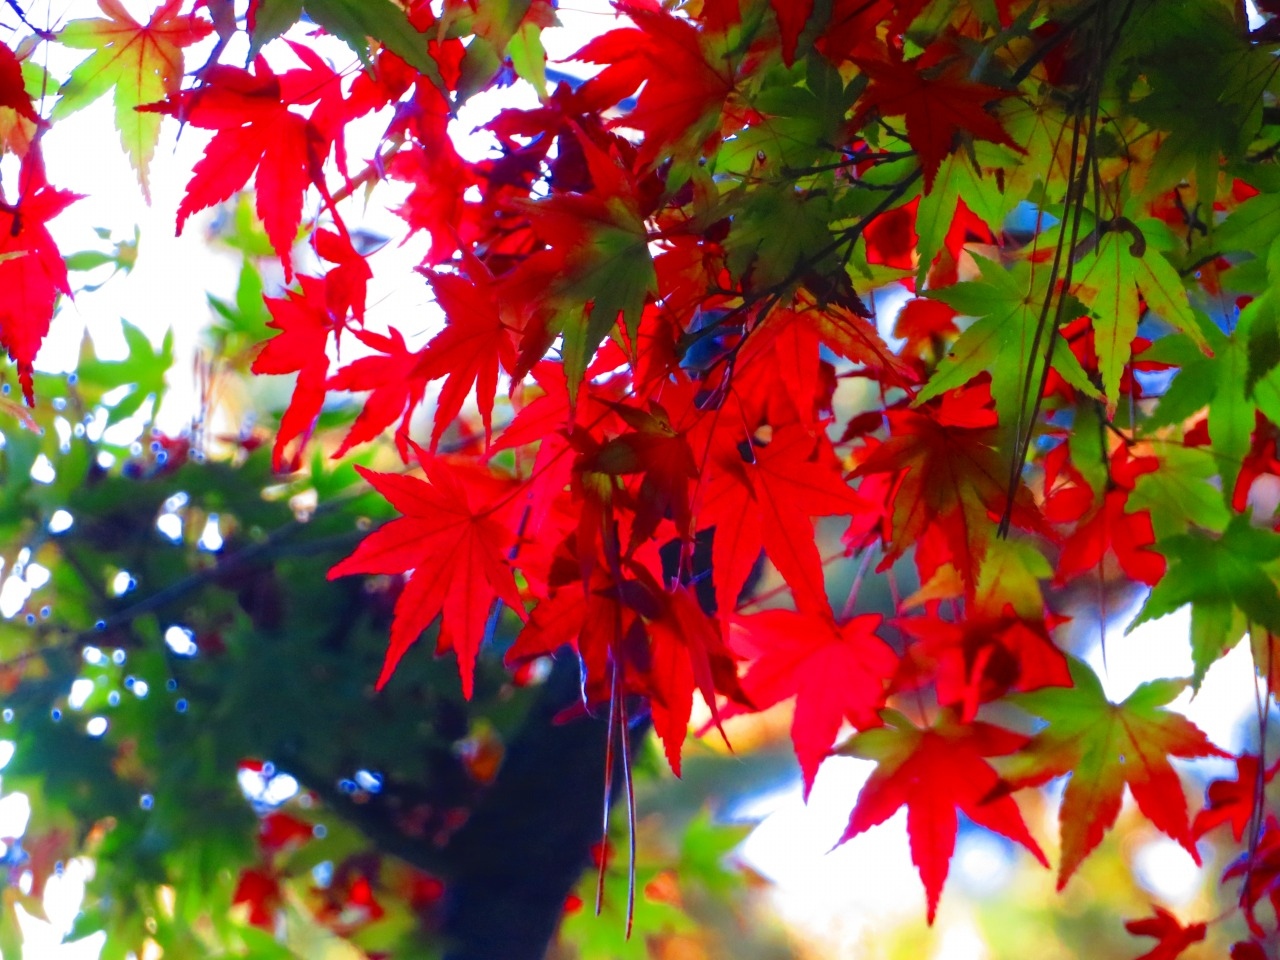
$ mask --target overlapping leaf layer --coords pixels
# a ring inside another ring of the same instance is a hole
[[[1221,783],[1193,821],[1171,759],[1222,753],[1169,705],[1247,634],[1271,691],[1273,635],[1280,631],[1280,536],[1275,532],[1280,398],[1276,25],[1269,12],[1251,29],[1237,4],[1205,0],[788,3],[780,0],[617,0],[618,22],[574,55],[590,78],[549,84],[539,32],[555,23],[555,2],[254,2],[249,12],[254,58],[246,68],[213,61],[181,90],[182,49],[214,29],[197,9],[169,0],[144,27],[106,0],[103,20],[71,22],[53,41],[94,50],[51,101],[53,122],[114,86],[119,128],[144,185],[160,115],[213,133],[177,213],[177,225],[254,183],[257,212],[291,289],[266,301],[276,335],[260,348],[254,372],[298,377],[275,438],[275,469],[297,468],[309,443],[345,456],[392,430],[404,471],[363,473],[403,516],[376,530],[331,573],[402,577],[381,686],[426,630],[456,656],[464,692],[506,609],[522,624],[506,659],[515,666],[568,649],[581,659],[585,707],[619,716],[643,702],[677,773],[697,691],[712,727],[794,698],[792,735],[807,789],[834,748],[879,764],[850,810],[849,837],[903,808],[932,919],[954,849],[958,811],[1046,859],[1017,806],[1016,791],[1065,775],[1058,885],[1064,885],[1114,822],[1127,788],[1150,823],[1188,849],[1214,824],[1229,821],[1251,860],[1272,856],[1277,828],[1250,801],[1271,761],[1240,758],[1240,788]],[[23,159],[0,212],[0,334],[31,402],[30,369],[66,275],[44,223],[70,200],[45,182],[39,159],[43,120],[16,51],[0,46],[0,143]],[[1129,583],[1152,588],[1135,624],[1192,605],[1192,678],[1151,680],[1117,705],[1082,659],[1089,633],[1062,624],[1112,616],[1104,602]],[[431,242],[421,268],[445,322],[420,344],[421,317],[381,317],[364,293],[375,270],[348,226],[360,190],[385,178],[407,185],[396,213]],[[540,93],[535,109],[506,109],[485,125],[494,147],[483,160],[464,160],[449,137],[458,105],[519,75]],[[364,67],[340,74],[303,42],[273,39],[305,9],[318,25],[358,48]],[[1205,935],[1160,909],[1129,929],[1161,941],[1149,956],[1171,957]],[[352,173],[345,129],[380,112],[390,118],[379,156]],[[1254,910],[1276,871],[1245,867],[1243,904],[1260,939]],[[319,415],[348,392],[363,395],[340,441]],[[293,276],[298,243],[311,243],[323,270]],[[888,577],[894,607],[879,610],[859,592]]]

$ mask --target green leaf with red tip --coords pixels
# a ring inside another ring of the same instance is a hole
[[[1157,828],[1181,844],[1199,862],[1180,779],[1169,762],[1170,757],[1191,758],[1226,755],[1184,716],[1166,708],[1188,685],[1184,680],[1157,680],[1142,684],[1119,705],[1108,700],[1096,673],[1083,661],[1071,660],[1072,688],[1047,688],[1012,698],[1022,707],[1048,723],[1003,769],[1003,786],[995,795],[1070,774],[1060,810],[1061,856],[1057,886],[1060,890],[1116,821],[1126,785],[1144,816]]]

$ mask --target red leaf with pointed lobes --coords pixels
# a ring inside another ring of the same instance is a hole
[[[312,241],[318,257],[335,265],[325,275],[325,298],[330,314],[337,318],[345,318],[349,312],[357,321],[363,322],[366,303],[367,285],[372,276],[372,272],[365,258],[357,252],[345,230],[341,234],[325,229],[318,229],[313,233]]]
[[[1196,815],[1191,828],[1192,837],[1198,839],[1222,823],[1229,823],[1236,841],[1241,842],[1255,811],[1259,776],[1259,759],[1256,755],[1246,754],[1237,758],[1237,774],[1235,780],[1215,780],[1207,786],[1205,807]],[[1266,771],[1264,782],[1269,783],[1280,769],[1280,762]]]
[[[1012,95],[1011,91],[969,81],[964,64],[957,62],[934,66],[929,62],[937,58],[928,51],[916,61],[904,62],[899,52],[891,49],[885,59],[854,57],[854,62],[871,80],[860,99],[857,112],[849,123],[852,129],[861,129],[873,112],[883,117],[905,116],[907,139],[918,154],[924,173],[925,193],[929,192],[942,161],[954,148],[956,134],[963,131],[978,139],[999,143],[1021,150],[996,118],[985,110],[986,104]]]
[[[633,430],[599,443],[581,430],[574,435],[574,444],[582,451],[574,463],[574,469],[583,480],[588,473],[613,480],[636,475],[643,477],[637,487],[612,498],[632,510],[633,516],[628,552],[653,535],[664,518],[670,517],[680,538],[692,537],[691,487],[699,472],[685,435],[674,428],[666,411],[654,401],[647,412],[626,404],[605,401],[605,405]]]
[[[993,518],[1002,514],[1006,503],[1007,465],[995,447],[995,431],[958,425],[914,410],[890,410],[885,412],[891,429],[889,439],[875,449],[855,471],[855,477],[888,472],[898,476],[892,491],[887,550],[881,569],[888,567],[931,528],[938,528],[950,546],[953,563],[968,588],[975,584],[978,567],[997,528]],[[1041,531],[1046,528],[1028,489],[1020,483],[1015,498],[1013,521],[1020,527]],[[969,405],[961,413],[969,418],[988,412]]]
[[[398,419],[402,422],[395,434],[397,447],[403,459],[407,461],[408,423],[414,409],[422,402],[427,382],[420,369],[422,352],[410,352],[398,329],[392,328],[386,336],[362,330],[352,332],[355,338],[379,351],[379,355],[363,357],[341,368],[326,384],[327,390],[371,391],[361,412],[333,456],[339,458],[357,444],[373,439]]]
[[[250,367],[254,374],[299,374],[289,403],[282,417],[272,452],[273,470],[280,471],[287,461],[294,468],[324,402],[329,361],[327,350],[330,334],[338,328],[326,305],[327,285],[324,280],[301,275],[302,292],[289,291],[286,298],[266,298],[265,302],[273,319],[267,325],[281,332],[264,344]],[[285,458],[290,442],[298,438],[303,438],[292,458]]]
[[[494,477],[470,475],[444,461],[428,458],[422,463],[427,481],[403,475],[378,473],[357,465],[356,470],[403,515],[365,537],[353,554],[329,570],[329,579],[356,573],[394,575],[412,571],[396,604],[389,649],[376,688],[383,688],[401,658],[427,627],[442,617],[436,653],[451,649],[456,653],[464,697],[471,698],[475,660],[496,600],[500,600],[525,620],[524,607],[507,558],[514,537],[500,513],[508,496]]]
[[[1128,932],[1136,936],[1152,937],[1159,941],[1156,946],[1135,960],[1174,960],[1190,946],[1205,939],[1207,928],[1205,922],[1197,922],[1184,926],[1173,914],[1159,906],[1153,904],[1154,915],[1150,918],[1128,921],[1124,925]]]
[[[1048,686],[1071,686],[1066,656],[1051,641],[1043,623],[1018,618],[1010,605],[1001,617],[973,616],[956,623],[933,616],[897,620],[896,625],[914,640],[903,660],[903,671],[894,688],[912,688],[931,681],[935,685],[939,703],[959,707],[963,721],[973,720],[980,704],[998,699],[1011,691],[1027,692]]]
[[[915,225],[919,199],[914,197],[910,202],[884,212],[872,218],[863,232],[863,237],[868,263],[904,270],[914,270],[916,266],[916,251],[919,240],[915,230]],[[907,277],[907,282],[914,285],[914,280]]]
[[[717,704],[717,691],[741,700],[734,660],[725,646],[717,625],[702,610],[694,594],[684,586],[677,586],[662,596],[662,613],[648,625],[650,645],[646,684],[655,731],[663,743],[668,762],[676,776],[680,776],[682,746],[687,734],[692,710],[693,692],[696,687],[711,712],[712,720],[728,744],[721,722],[721,712]]]
[[[763,710],[792,697],[796,698],[791,735],[801,768],[806,801],[821,762],[828,756],[844,721],[862,730],[881,725],[878,712],[884,705],[886,683],[896,668],[898,656],[875,632],[882,618],[877,614],[864,614],[839,625],[829,610],[823,615],[772,609],[752,616],[735,617],[731,622],[730,641],[733,652],[750,664],[740,682],[745,696],[754,710]],[[725,716],[746,711],[731,706]]]
[[[926,355],[936,360],[945,354],[945,339],[957,333],[956,319],[957,311],[940,301],[926,298],[913,298],[904,305],[895,322],[894,336],[907,340],[904,351],[914,355]]]
[[[717,605],[722,617],[732,611],[762,548],[787,582],[800,609],[822,613],[828,609],[824,579],[811,518],[817,516],[854,516],[871,511],[870,505],[851,488],[845,480],[824,437],[815,438],[796,424],[776,429],[769,444],[750,444],[748,461],[735,454],[718,458],[706,491],[704,505],[698,516],[699,526],[716,526],[713,550]]]
[[[0,43],[0,107],[11,109],[20,116],[34,123],[39,121],[30,96],[26,91],[21,69],[21,64],[14,52],[6,44]]]
[[[444,431],[457,417],[473,385],[485,432],[487,447],[492,435],[492,412],[500,368],[510,376],[515,370],[516,352],[511,331],[501,316],[492,289],[492,277],[479,261],[469,254],[466,260],[470,278],[455,274],[430,273],[428,279],[446,318],[445,328],[424,347],[415,375],[425,381],[445,378],[436,409],[430,447],[434,452]]]
[[[71,295],[65,263],[45,224],[80,196],[52,188],[47,182],[39,151],[32,151],[24,158],[17,178],[21,195],[11,206],[0,203],[0,293],[0,345],[15,363],[24,398],[28,406],[34,406],[33,363],[48,332],[58,294]]]
[[[793,64],[799,37],[812,13],[814,0],[769,0],[777,21],[781,38],[782,55],[785,64],[789,67]]]
[[[868,37],[876,34],[878,25],[901,5],[901,0],[833,0],[829,18],[815,45],[822,54],[835,64],[847,59],[851,52],[865,43]],[[913,5],[920,0],[908,0],[909,4]]]
[[[792,325],[809,330],[826,346],[840,356],[866,367],[869,375],[879,378],[888,384],[902,386],[916,383],[918,378],[913,370],[885,344],[874,325],[852,311],[835,305],[820,306],[814,303],[798,302],[794,309],[774,310],[751,334],[753,339],[761,334],[776,335]]]
[[[946,710],[932,727],[919,728],[894,710],[883,711],[886,726],[861,732],[840,749],[842,753],[876,761],[878,765],[861,790],[841,843],[889,819],[903,805],[908,811],[907,826],[913,864],[917,866],[925,888],[929,923],[933,922],[955,844],[958,809],[976,823],[1023,845],[1047,868],[1049,862],[1028,830],[1015,802],[1009,795],[990,798],[1000,779],[986,758],[1014,753],[1026,744],[1027,737],[986,723],[958,724]]]
[[[1004,769],[1004,782],[998,793],[1038,784],[1070,772],[1060,811],[1062,854],[1057,887],[1061,889],[1114,823],[1127,785],[1143,815],[1157,828],[1181,844],[1199,864],[1180,779],[1168,759],[1227,756],[1185,717],[1164,707],[1186,687],[1186,680],[1159,680],[1142,684],[1120,704],[1109,702],[1095,673],[1080,660],[1071,660],[1072,689],[1051,688],[1016,696],[1015,703],[1049,722]]]
[[[655,730],[674,773],[680,776],[682,745],[687,736],[695,688],[700,692],[711,712],[711,723],[718,726],[723,713],[716,694],[740,704],[745,698],[738,683],[735,660],[724,644],[716,624],[703,612],[694,594],[684,586],[663,590],[648,563],[661,567],[656,551],[649,547],[641,559],[625,558],[617,564],[618,581],[607,563],[592,563],[584,583],[575,537],[568,539],[557,552],[548,577],[549,597],[536,604],[526,625],[506,655],[507,665],[517,665],[571,645],[579,655],[583,669],[583,702],[588,706],[606,703],[614,696],[614,674],[618,672],[618,692],[648,696]]]
[[[1109,551],[1131,579],[1153,586],[1165,575],[1166,557],[1149,548],[1156,542],[1149,510],[1126,511],[1127,502],[1137,476],[1158,469],[1159,463],[1155,457],[1132,457],[1122,445],[1111,459],[1110,484],[1101,503],[1091,516],[1081,522],[1063,544],[1054,583],[1061,585],[1097,566]]]
[[[313,182],[323,185],[320,169],[330,149],[330,139],[306,119],[288,108],[340,94],[339,79],[315,54],[298,44],[291,45],[308,66],[276,75],[261,56],[254,61],[254,72],[216,64],[205,73],[203,86],[176,94],[162,102],[138,108],[172,115],[194,126],[218,131],[193,169],[193,175],[177,213],[177,233],[181,233],[186,220],[194,213],[229,199],[255,173],[256,209],[288,278],[292,275],[291,250],[298,233],[306,187]]]
[[[1165,557],[1149,548],[1156,542],[1149,511],[1126,512],[1128,491],[1114,489],[1106,492],[1101,508],[1079,525],[1065,542],[1059,560],[1055,583],[1062,585],[1084,572],[1098,566],[1108,551],[1114,555],[1122,570],[1133,580],[1153,586],[1163,577],[1166,569]]]
[[[424,260],[426,265],[436,265],[448,261],[458,245],[457,239],[467,208],[463,193],[476,182],[476,177],[469,166],[456,152],[449,137],[443,131],[430,147],[413,144],[398,152],[388,166],[388,175],[394,179],[413,185],[403,204],[393,211],[408,223],[411,234],[421,230],[431,235],[431,243]]]
[[[1229,866],[1222,876],[1223,881],[1248,876],[1248,882],[1241,887],[1239,901],[1252,934],[1259,939],[1267,938],[1267,932],[1256,917],[1256,907],[1263,897],[1268,897],[1276,914],[1280,917],[1280,822],[1273,816],[1268,816],[1261,838],[1254,849],[1246,851]]]
[[[631,95],[643,85],[633,109],[615,123],[644,132],[637,162],[645,168],[675,150],[694,151],[716,131],[721,113],[735,91],[736,70],[708,48],[695,22],[674,16],[652,3],[618,2],[617,9],[630,18],[636,27],[615,30],[594,39],[575,54],[573,59],[604,65],[604,70],[583,84],[580,94],[586,100],[614,104]]]

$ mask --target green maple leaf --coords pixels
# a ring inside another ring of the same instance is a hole
[[[657,291],[657,278],[642,225],[639,232],[608,225],[596,225],[581,248],[575,251],[567,276],[553,288],[552,297],[559,302],[559,323],[563,338],[562,353],[571,396],[575,396],[586,369],[599,346],[610,333],[621,315],[631,344],[636,343],[640,317],[646,298]]]
[[[1223,755],[1186,717],[1164,708],[1186,687],[1186,681],[1165,679],[1144,683],[1119,705],[1108,700],[1097,676],[1083,661],[1071,660],[1072,688],[1046,688],[1011,699],[1049,724],[1003,767],[1005,785],[1013,789],[1040,784],[1070,772],[1059,815],[1062,852],[1057,886],[1060,891],[1088,854],[1095,848],[1117,819],[1126,784],[1143,814],[1160,830],[1181,844],[1200,862],[1191,833],[1181,781],[1169,762],[1169,756],[1188,758]]]
[[[1103,392],[1112,407],[1117,402],[1122,373],[1130,358],[1132,341],[1136,335],[1140,317],[1139,294],[1153,312],[1201,345],[1203,341],[1181,279],[1169,261],[1147,241],[1147,236],[1159,236],[1164,227],[1156,221],[1147,219],[1130,222],[1132,230],[1111,229],[1100,238],[1092,252],[1084,257],[1083,269],[1076,268],[1072,292],[1091,309]]]
[[[1156,548],[1170,560],[1169,570],[1151,593],[1129,630],[1144,622],[1161,617],[1192,603],[1191,643],[1195,671],[1192,683],[1198,687],[1209,667],[1238,641],[1250,623],[1280,633],[1280,593],[1277,589],[1275,561],[1280,560],[1280,535],[1252,526],[1246,516],[1234,515],[1220,538],[1194,531],[1169,537],[1156,543]]]
[[[1187,447],[1179,443],[1155,441],[1156,455],[1160,463],[1159,468],[1138,477],[1126,505],[1127,512],[1149,511],[1154,532],[1158,540],[1185,533],[1191,525],[1220,533],[1226,528],[1231,515],[1220,490],[1208,481],[1219,472],[1211,451],[1201,447]]]
[[[812,260],[832,244],[832,235],[828,225],[831,217],[830,203],[820,195],[802,195],[793,190],[765,190],[746,196],[742,210],[735,216],[734,226],[725,242],[729,269],[739,278],[749,278],[753,288],[764,289],[795,279],[798,264]],[[816,270],[824,270],[824,264],[814,264]]]
[[[1274,192],[1280,184],[1274,183],[1261,183],[1264,191],[1244,201],[1213,229],[1208,245],[1209,251],[1222,253],[1239,252],[1257,255],[1259,251],[1267,251],[1280,240],[1280,193]]]
[[[1026,422],[1031,401],[1023,393],[1028,382],[1033,392],[1039,385],[1049,338],[1046,330],[1036,345],[1036,332],[1042,313],[1049,271],[1021,261],[1007,267],[975,255],[982,278],[927,292],[927,296],[944,302],[962,314],[978,318],[966,329],[916,398],[918,404],[963,384],[984,372],[991,374],[991,389],[1000,421],[1007,429]],[[1063,348],[1054,350],[1053,366],[1071,384],[1094,398],[1099,395],[1071,350]],[[1052,323],[1055,310],[1051,303],[1046,324]]]
[[[159,349],[154,348],[146,334],[136,326],[124,321],[121,327],[128,350],[124,360],[111,362],[88,357],[88,339],[77,367],[77,375],[84,389],[97,396],[115,387],[130,385],[130,391],[109,409],[107,424],[117,423],[137,413],[149,398],[154,398],[157,409],[166,391],[166,374],[173,364],[174,333],[172,328],[167,330]]]
[[[855,80],[846,86],[839,72],[823,57],[798,62],[789,68],[777,63],[761,78],[760,91],[752,98],[752,107],[761,114],[761,121],[738,131],[732,139],[722,144],[708,160],[713,174],[757,178],[763,175],[798,173],[815,164],[827,165],[837,156],[831,145],[839,143],[847,114],[865,83]],[[811,176],[813,180],[829,176],[829,170]],[[810,178],[804,178],[799,182],[806,186]]]
[[[1060,100],[1049,88],[1043,87],[1035,94],[1008,100],[1002,110],[1002,119],[1012,139],[1024,148],[1026,159],[1009,167],[1004,178],[1007,192],[1022,200],[1037,191],[1042,195],[1058,196],[1066,189],[1070,176],[1071,119]]]
[[[98,0],[106,19],[85,19],[68,22],[58,34],[58,41],[68,47],[94,51],[72,71],[51,114],[54,121],[73,113],[114,89],[115,122],[121,141],[149,201],[148,167],[158,141],[162,115],[152,112],[138,112],[137,106],[162,101],[179,90],[184,70],[183,49],[210,34],[213,25],[190,14],[180,14],[182,0],[169,0],[154,13],[145,27],[136,22],[117,0]]]
[[[1255,411],[1261,404],[1250,392],[1261,397],[1266,389],[1262,379],[1250,390],[1250,334],[1255,321],[1267,307],[1267,299],[1259,298],[1242,310],[1234,332],[1228,336],[1207,318],[1196,314],[1203,340],[1213,353],[1206,356],[1187,335],[1165,336],[1143,358],[1172,363],[1181,368],[1163,396],[1157,409],[1144,425],[1147,432],[1187,420],[1203,408],[1208,407],[1208,427],[1225,501],[1230,502],[1242,462],[1249,450],[1256,420]]]
[[[919,259],[917,282],[923,282],[935,258],[941,250],[946,236],[956,216],[958,202],[962,201],[997,234],[1020,198],[1000,189],[994,171],[977,169],[966,154],[958,152],[947,157],[939,168],[930,192],[921,196],[916,216],[917,248]],[[982,143],[977,145],[984,155],[1007,149],[993,144]]]
[[[1149,172],[1146,191],[1150,197],[1176,183],[1186,173],[1194,170],[1201,203],[1212,204],[1222,157],[1241,157],[1262,124],[1263,93],[1275,70],[1270,55],[1250,43],[1226,6],[1189,0],[1143,0],[1132,15],[1143,28],[1125,31],[1113,61],[1118,66],[1118,85],[1133,114],[1146,123],[1165,132]]]

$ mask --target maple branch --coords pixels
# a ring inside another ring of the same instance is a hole
[[[330,205],[334,206],[354,195],[355,191],[369,183],[383,179],[385,175],[384,169],[387,161],[391,159],[404,147],[405,142],[402,138],[390,141],[390,147],[384,151],[380,151],[375,159],[366,165],[364,169],[353,178],[346,178],[346,182],[343,187],[331,194]]]
[[[19,17],[20,22],[42,40],[50,41],[56,38],[57,33],[37,27],[29,21],[24,12],[16,0],[5,0],[6,5]]]
[[[1032,384],[1040,342],[1058,284],[1063,257],[1065,233],[1059,230],[1050,277],[1030,350],[1031,359],[1019,398],[1018,419],[1015,427],[1014,448],[1006,490],[1006,504],[998,528],[1000,537],[1007,536],[1011,525],[1019,479],[1029,451],[1052,364],[1054,350],[1060,337],[1060,326],[1067,295],[1070,291],[1080,238],[1079,233],[1086,201],[1087,177],[1093,173],[1095,214],[1100,217],[1100,173],[1098,169],[1097,143],[1102,77],[1111,55],[1119,41],[1121,29],[1132,13],[1134,0],[1129,0],[1117,21],[1116,27],[1104,45],[1094,44],[1095,60],[1082,92],[1089,109],[1088,129],[1083,157],[1077,162],[1084,103],[1077,104],[1073,126],[1070,169],[1068,180],[1068,201],[1072,202],[1072,219],[1070,240],[1065,247],[1068,254],[1061,278],[1062,294],[1058,296],[1038,388],[1032,395]],[[1099,6],[1090,11],[1096,15],[1100,24],[1105,9]],[[1023,420],[1028,401],[1032,403],[1031,416]]]
[[[840,170],[863,163],[880,163],[909,158],[915,155],[915,151],[907,151],[857,152],[839,161],[803,168],[782,167],[781,172],[785,180],[798,180],[811,175]],[[850,179],[848,185],[869,189],[893,189],[893,184],[882,185],[865,183]]]

